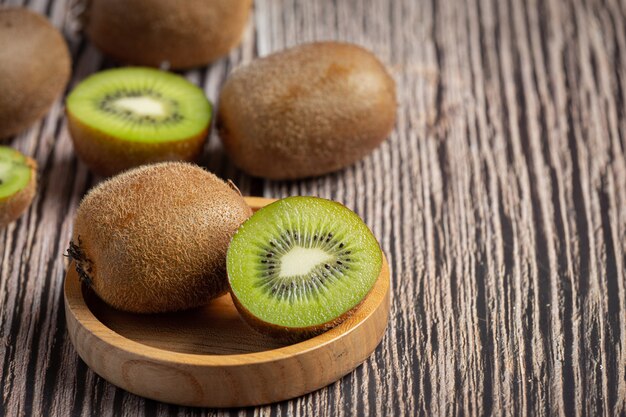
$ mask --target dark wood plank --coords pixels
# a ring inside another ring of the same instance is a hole
[[[370,156],[341,172],[306,181],[272,182],[249,178],[230,164],[213,133],[202,163],[220,176],[232,178],[244,193],[274,197],[308,193],[342,201],[360,213],[377,235],[392,265],[394,298],[391,321],[384,341],[369,361],[337,383],[312,394],[280,404],[244,410],[207,410],[182,408],[149,401],[119,390],[92,373],[77,357],[65,333],[61,287],[66,265],[63,255],[72,229],[72,217],[83,194],[97,181],[73,155],[60,100],[45,119],[9,143],[37,160],[41,169],[40,191],[27,215],[0,233],[0,354],[1,415],[292,415],[493,415],[626,416],[626,91],[626,5],[618,0],[524,0],[410,1],[361,0],[339,1],[258,0],[242,46],[208,68],[185,73],[214,99],[232,67],[289,46],[317,39],[342,39],[370,47],[389,67],[398,85],[399,104],[397,126],[390,139]],[[67,0],[8,0],[1,4],[23,4],[49,16],[55,25],[64,29],[74,57],[74,76],[69,88],[93,71],[113,65],[80,37]]]

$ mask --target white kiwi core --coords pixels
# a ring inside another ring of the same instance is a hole
[[[115,100],[114,104],[119,108],[130,111],[140,116],[165,116],[167,112],[166,108],[163,102],[153,97],[141,96],[137,97],[125,97]]]
[[[299,246],[295,246],[280,258],[281,260],[279,278],[286,278],[307,275],[317,266],[333,258],[333,257],[320,248],[306,248]]]

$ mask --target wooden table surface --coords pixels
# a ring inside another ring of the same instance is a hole
[[[393,0],[257,0],[242,46],[209,67],[184,73],[216,102],[222,84],[233,67],[285,47],[312,40],[335,39],[351,41],[372,49],[388,66],[397,83],[399,103],[397,125],[389,140],[370,156],[341,172],[306,181],[274,182],[250,178],[233,167],[212,134],[202,164],[223,177],[232,179],[245,194],[275,197],[308,193],[338,200],[355,209],[372,228],[390,259],[394,299],[387,335],[372,357],[354,372],[329,387],[297,399],[269,406],[239,410],[208,410],[177,407],[146,400],[118,389],[92,373],[75,353],[67,335],[62,304],[62,284],[67,263],[64,257],[76,208],[83,194],[100,180],[75,159],[60,99],[45,119],[8,143],[39,161],[41,189],[25,217],[0,232],[0,416],[129,415],[209,415],[274,416],[431,415],[626,416],[626,3],[618,0]],[[96,70],[113,65],[80,36],[67,0],[29,0],[27,6],[48,15],[56,26],[63,28],[74,58],[73,77],[68,89]]]

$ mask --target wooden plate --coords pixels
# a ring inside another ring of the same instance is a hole
[[[135,394],[160,401],[182,405],[216,407],[250,406],[279,401],[299,396],[330,384],[348,373],[370,356],[382,338],[387,325],[390,303],[389,268],[385,258],[382,271],[371,293],[351,318],[337,327],[321,335],[296,344],[283,345],[268,337],[256,334],[240,318],[228,294],[201,308],[172,314],[140,315],[121,312],[108,307],[90,291],[82,287],[73,265],[69,266],[65,282],[65,308],[67,325],[71,340],[79,355],[91,369],[111,383]],[[247,198],[248,203],[255,210],[273,201],[260,198]]]

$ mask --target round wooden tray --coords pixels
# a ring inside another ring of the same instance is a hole
[[[253,331],[240,318],[228,294],[201,308],[172,314],[142,315],[126,313],[112,309],[81,285],[73,264],[68,267],[65,283],[65,308],[68,331],[72,342],[79,355],[91,369],[110,382],[132,393],[164,402],[191,406],[228,407],[256,405],[279,401],[299,396],[330,384],[348,373],[369,357],[381,340],[387,325],[390,303],[389,268],[385,258],[382,271],[372,291],[353,316],[337,327],[321,335],[296,344],[285,345]],[[247,198],[248,204],[255,210],[273,201],[260,198]]]

